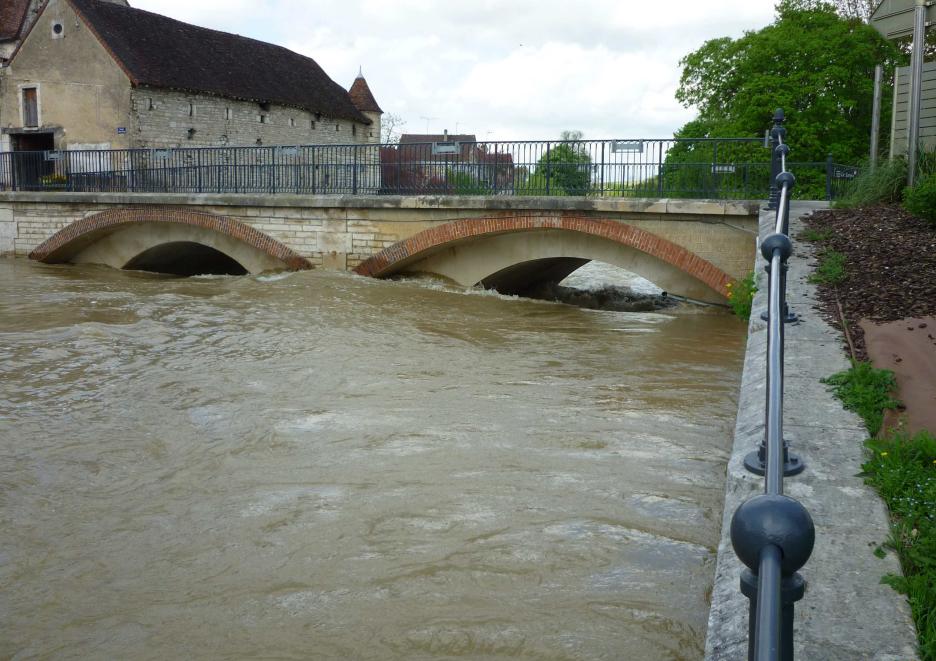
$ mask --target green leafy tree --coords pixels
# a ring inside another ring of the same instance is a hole
[[[682,59],[683,72],[676,96],[679,101],[698,110],[698,117],[678,131],[681,137],[758,136],[770,125],[774,108],[785,108],[794,161],[823,161],[829,152],[838,163],[855,163],[866,155],[870,130],[874,65],[881,64],[890,69],[904,58],[899,51],[860,19],[840,16],[835,5],[817,0],[780,0],[774,22],[761,30],[749,32],[737,39],[725,37],[711,40]],[[890,104],[885,100],[881,109],[889,115]],[[890,125],[885,115],[882,126]]]
[[[571,143],[563,143],[552,147],[539,159],[535,172],[531,178],[531,187],[541,187],[544,193],[548,185],[550,195],[586,195],[590,186],[592,160],[589,155],[581,145],[575,145]],[[580,138],[582,133],[576,132]]]
[[[490,193],[490,189],[484,183],[466,172],[455,172],[448,169],[447,178],[448,183],[453,193],[460,195],[486,195]]]

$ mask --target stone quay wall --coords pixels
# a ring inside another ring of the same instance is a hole
[[[812,515],[816,530],[816,542],[811,558],[800,572],[807,583],[805,598],[795,605],[795,659],[832,661],[911,661],[917,658],[915,632],[906,598],[880,582],[882,575],[901,572],[898,561],[892,553],[879,560],[872,552],[889,537],[887,509],[874,490],[859,478],[867,433],[858,415],[844,410],[820,379],[848,368],[840,334],[820,317],[816,309],[816,287],[807,280],[814,267],[812,246],[794,239],[795,251],[789,262],[787,302],[800,321],[785,328],[783,434],[806,464],[804,473],[784,479],[784,492],[800,501]],[[749,601],[738,590],[742,565],[733,552],[729,535],[730,520],[738,505],[764,490],[764,479],[744,470],[743,457],[759,445],[765,432],[766,362],[767,326],[760,316],[767,308],[767,277],[764,258],[756,255],[757,287],[750,323],[732,455],[727,468],[725,504],[708,627],[705,656],[706,661],[727,661],[747,658]],[[792,203],[790,234],[795,237],[802,226],[801,218],[827,203]],[[773,232],[775,213],[765,211],[761,216],[761,237]]]

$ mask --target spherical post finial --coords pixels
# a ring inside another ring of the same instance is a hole
[[[808,511],[797,501],[784,495],[758,495],[743,503],[733,515],[730,526],[730,538],[736,554],[745,565],[756,572],[760,561],[761,550],[768,544],[777,546],[782,552],[781,568],[784,575],[791,575],[805,564],[812,552],[815,539],[815,528]]]

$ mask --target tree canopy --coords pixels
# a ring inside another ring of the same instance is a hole
[[[856,162],[867,155],[870,130],[873,90],[873,73],[876,63],[891,68],[903,57],[896,48],[860,19],[840,16],[835,5],[818,0],[780,0],[774,22],[761,30],[748,32],[737,40],[727,37],[710,40],[681,60],[683,70],[676,96],[681,103],[698,109],[698,117],[678,130],[677,137],[717,137],[761,135],[770,125],[774,108],[784,107],[795,161],[822,161],[830,152],[838,163]],[[890,103],[882,103],[882,126],[889,126]]]

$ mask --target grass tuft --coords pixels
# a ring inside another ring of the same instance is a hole
[[[936,437],[924,430],[913,437],[900,433],[885,439],[874,439],[867,442],[871,457],[863,466],[866,482],[876,488],[889,508],[892,520],[891,535],[887,545],[897,552],[904,576],[887,575],[881,580],[908,597],[919,638],[921,660],[936,661]]]
[[[841,199],[835,202],[834,206],[838,208],[851,208],[900,201],[907,178],[907,164],[905,160],[900,158],[886,160],[881,162],[873,169],[866,164],[854,179],[850,181]]]
[[[868,362],[853,362],[852,367],[848,370],[834,374],[822,380],[824,384],[831,386],[835,396],[842,401],[844,408],[856,412],[863,420],[871,436],[877,436],[883,422],[883,410],[888,409],[897,409],[901,403],[889,394],[897,387],[893,371],[875,368]]]
[[[845,278],[845,254],[834,250],[827,250],[820,255],[818,264],[815,270],[808,278],[809,282],[817,284],[824,284],[834,286],[842,282]]]
[[[799,233],[798,238],[813,243],[820,243],[825,242],[832,238],[834,232],[828,228],[819,229],[817,228],[808,228]]]

